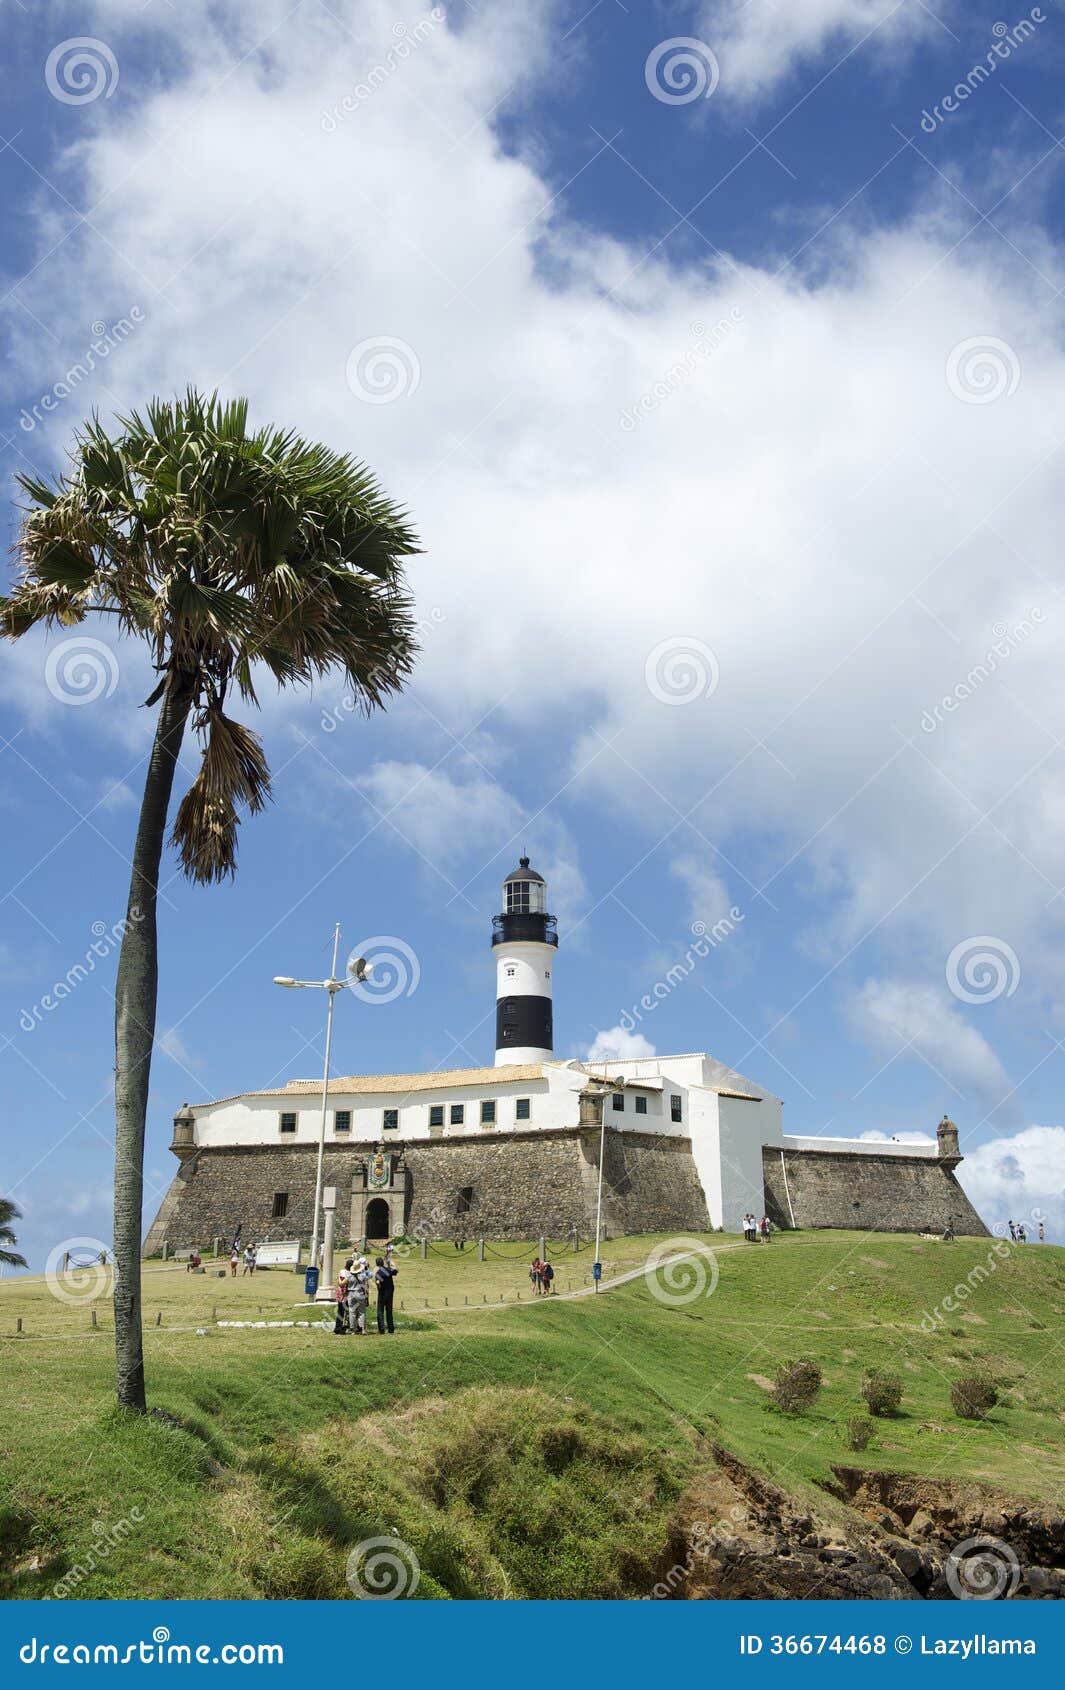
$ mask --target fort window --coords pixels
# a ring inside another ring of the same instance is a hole
[[[387,1108],[383,1110],[383,1130],[397,1130],[399,1125],[399,1111],[395,1108]]]
[[[274,1193],[272,1209],[272,1219],[282,1219],[286,1217],[288,1208],[288,1192]]]
[[[620,1092],[616,1092],[612,1094],[612,1109],[616,1112],[623,1112],[625,1106],[624,1095]]]
[[[288,1134],[288,1133],[295,1134],[297,1130],[297,1116],[295,1112],[281,1112],[279,1119],[279,1129],[281,1133]]]
[[[464,1105],[460,1104],[452,1104],[450,1108],[450,1124],[455,1125],[459,1125],[464,1123]]]
[[[531,1100],[528,1098],[520,1098],[516,1099],[515,1114],[516,1120],[528,1120],[531,1116]]]
[[[647,1098],[641,1095],[637,1095],[634,1100],[635,1114],[647,1115]]]
[[[429,1123],[430,1127],[442,1127],[444,1124],[444,1105],[432,1105],[429,1111]]]
[[[459,1189],[456,1199],[456,1214],[460,1216],[468,1215],[473,1205],[473,1190],[472,1185]]]
[[[334,1114],[334,1132],[341,1135],[350,1133],[351,1129],[351,1111],[347,1110],[337,1110]]]
[[[496,1104],[494,1100],[482,1100],[480,1108],[480,1119],[482,1125],[496,1124]]]
[[[682,1099],[680,1095],[676,1094],[671,1094],[670,1099],[670,1118],[673,1123],[682,1123]]]

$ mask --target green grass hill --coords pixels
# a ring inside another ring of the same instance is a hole
[[[589,1253],[556,1256],[560,1297],[532,1299],[525,1271],[530,1250],[494,1245],[483,1264],[472,1249],[401,1259],[395,1337],[357,1339],[306,1326],[265,1324],[305,1319],[298,1276],[278,1270],[237,1281],[149,1263],[144,1276],[150,1417],[127,1418],[112,1407],[111,1317],[106,1285],[53,1288],[25,1275],[0,1281],[0,1592],[21,1597],[330,1597],[350,1594],[344,1575],[353,1547],[379,1537],[412,1546],[420,1568],[418,1598],[646,1596],[722,1448],[804,1508],[835,1518],[843,1505],[826,1490],[839,1466],[995,1489],[1035,1512],[1062,1512],[1065,1491],[1065,1250],[968,1239],[949,1244],[907,1236],[813,1233],[778,1235],[769,1248],[715,1235],[702,1241],[715,1259],[646,1276],[640,1270],[657,1238],[611,1241],[605,1275],[635,1278],[588,1296]],[[859,1388],[869,1368],[888,1369],[904,1383],[899,1412],[876,1421],[868,1449],[853,1453],[846,1423],[864,1410]],[[768,1398],[778,1366],[804,1356],[820,1364],[824,1388],[807,1413],[786,1416]],[[986,1420],[960,1420],[950,1405],[951,1382],[977,1370],[994,1378],[1000,1401]]]

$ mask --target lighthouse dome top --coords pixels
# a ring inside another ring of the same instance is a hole
[[[535,882],[544,884],[544,877],[530,867],[530,858],[524,855],[519,860],[519,867],[506,876],[502,884],[506,885],[517,882]]]

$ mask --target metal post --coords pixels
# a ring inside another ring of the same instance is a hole
[[[332,964],[327,988],[328,1000],[322,1105],[317,1161],[313,1226],[310,1261],[312,1266],[317,1267],[325,1138],[326,1133],[332,1024],[335,992],[339,989],[336,979],[336,971],[339,943],[340,925],[338,921],[335,928]]]
[[[594,1262],[598,1263],[600,1258],[602,1199],[605,1155],[605,1092],[599,1099],[601,1123],[596,1220]],[[594,1280],[594,1291],[598,1295],[599,1287],[599,1278]]]
[[[322,1257],[322,1270],[319,1291],[325,1286],[330,1285],[333,1279],[334,1234],[335,1224],[335,1209],[328,1206],[325,1210],[324,1227],[324,1239]]]
[[[485,1241],[482,1237],[478,1242],[478,1257],[479,1261],[484,1262],[485,1258]]]

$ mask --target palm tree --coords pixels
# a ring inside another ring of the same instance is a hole
[[[27,1267],[26,1259],[20,1254],[7,1249],[6,1245],[15,1245],[18,1241],[10,1223],[21,1217],[21,1211],[13,1201],[0,1197],[0,1265],[19,1267]]]
[[[18,478],[29,499],[18,544],[20,576],[10,596],[0,599],[0,630],[15,639],[36,624],[71,626],[95,611],[115,616],[119,631],[144,638],[160,680],[145,703],[159,706],[133,853],[129,900],[116,979],[115,1066],[116,1125],[114,1226],[116,1366],[119,1403],[142,1413],[146,1407],[140,1310],[140,1248],[143,1148],[157,997],[157,887],[175,767],[190,714],[203,747],[200,770],[177,810],[172,835],[184,873],[198,883],[234,874],[239,810],[260,811],[270,794],[270,773],[257,735],[225,713],[231,693],[254,706],[258,674],[267,673],[283,688],[340,669],[357,706],[370,713],[403,687],[416,655],[412,603],[402,560],[419,550],[413,530],[364,465],[273,427],[249,434],[246,402],[206,398],[191,390],[176,402],[151,401],[145,413],[118,419],[119,432],[110,437],[95,416],[75,436],[70,470],[52,485],[25,475]]]

